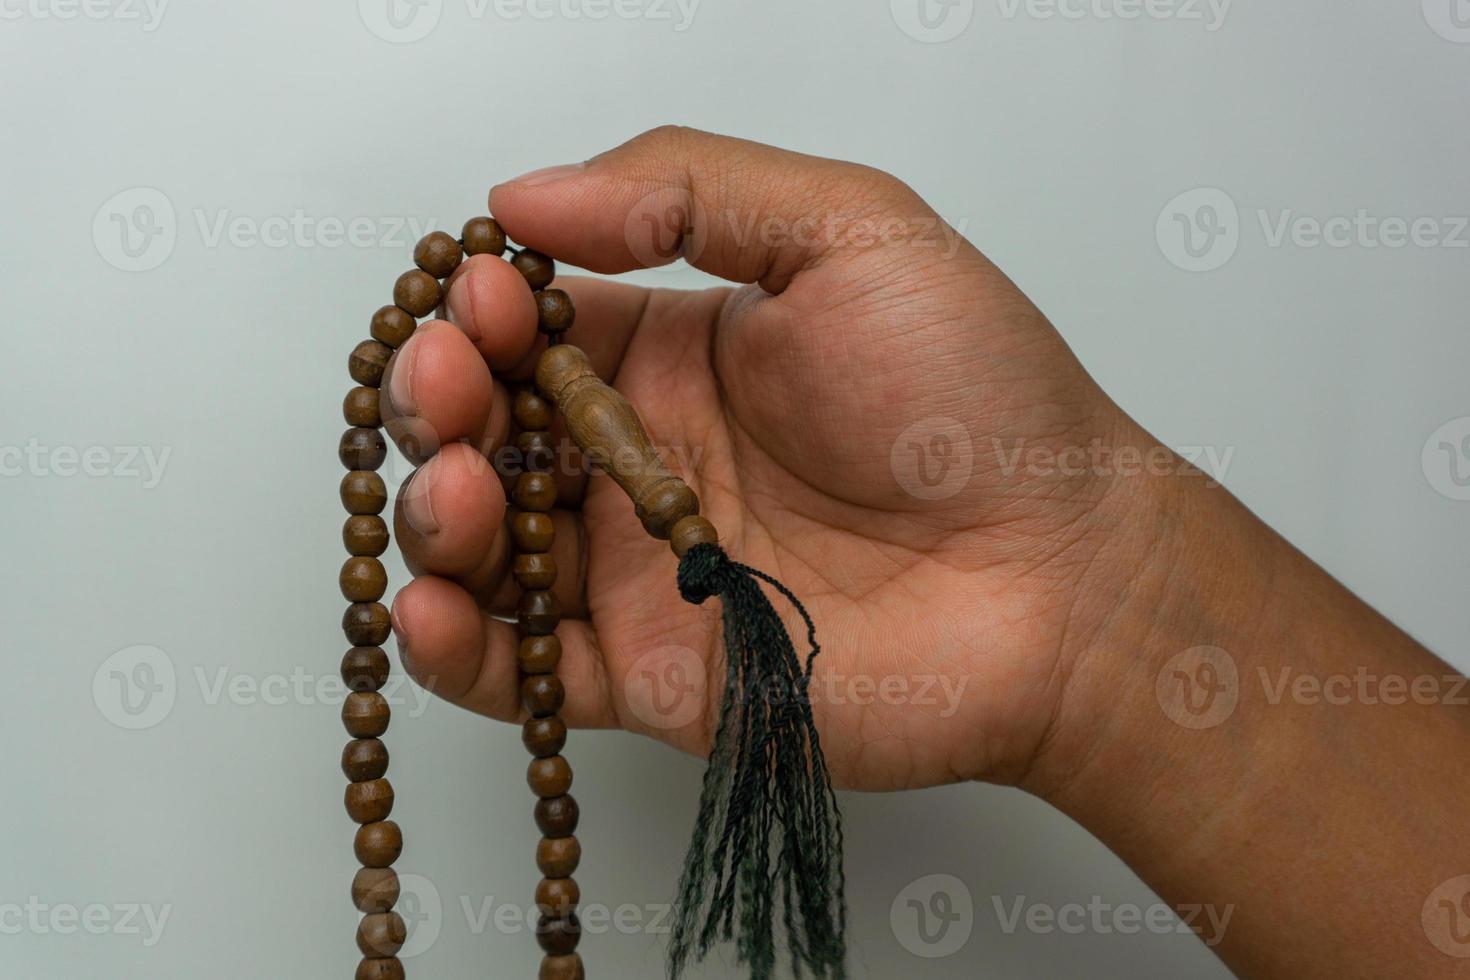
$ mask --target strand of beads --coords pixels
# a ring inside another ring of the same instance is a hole
[[[381,557],[390,540],[382,514],[387,502],[386,484],[377,471],[386,459],[379,391],[389,357],[415,332],[417,319],[432,314],[443,298],[442,280],[454,272],[466,254],[503,254],[506,238],[492,218],[475,218],[466,224],[460,242],[442,232],[433,232],[418,243],[413,256],[417,267],[398,277],[393,290],[394,303],[377,310],[370,323],[371,339],[359,343],[349,358],[349,374],[357,384],[345,397],[342,410],[349,427],[339,443],[339,458],[347,470],[339,490],[348,515],[342,537],[349,556],[338,579],[348,606],[341,624],[351,647],[342,658],[341,674],[349,690],[342,709],[343,724],[352,738],[342,752],[342,769],[349,782],[344,796],[347,813],[358,825],[353,848],[361,866],[350,889],[355,907],[364,914],[357,931],[357,943],[363,957],[356,970],[356,980],[404,980],[404,969],[397,955],[407,937],[406,923],[395,910],[401,887],[392,865],[403,849],[402,833],[390,817],[395,791],[385,776],[390,756],[381,738],[389,728],[390,707],[380,692],[391,669],[382,645],[390,634],[390,613],[382,601],[388,583]]]
[[[553,408],[533,387],[518,392],[513,408],[521,467],[511,491],[515,512],[510,525],[516,552],[512,572],[522,592],[517,611],[522,705],[530,716],[523,729],[523,742],[533,756],[526,779],[538,799],[534,817],[544,836],[537,849],[537,863],[544,877],[536,889],[537,938],[545,954],[539,973],[540,980],[584,980],[584,968],[577,950],[581,929],[576,914],[581,892],[573,876],[580,858],[580,845],[574,835],[580,811],[569,791],[573,772],[562,753],[568,730],[559,715],[565,692],[555,672],[562,650],[554,631],[560,619],[560,608],[553,591],[558,569],[550,552],[555,538],[551,514],[557,495],[552,469],[556,457],[550,430]],[[512,260],[535,292],[539,329],[553,346],[573,323],[574,310],[569,296],[561,290],[546,288],[555,274],[550,258],[525,250]]]

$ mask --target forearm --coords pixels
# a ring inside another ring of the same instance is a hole
[[[1093,610],[1099,625],[1073,663],[1053,738],[1027,784],[1097,834],[1170,903],[1207,906],[1230,919],[1216,951],[1243,976],[1442,976],[1470,962],[1441,953],[1427,932],[1459,949],[1449,929],[1456,908],[1438,910],[1438,926],[1421,924],[1421,912],[1439,885],[1470,870],[1470,845],[1461,831],[1470,803],[1470,690],[1452,670],[1343,588],[1228,496],[1201,479],[1148,479],[1148,486],[1130,488],[1132,518],[1117,530],[1135,542],[1099,559],[1095,573],[1114,579],[1103,591],[1114,608]],[[1114,563],[1131,549],[1147,552],[1134,562]],[[1154,528],[1155,541],[1138,540],[1141,527]]]

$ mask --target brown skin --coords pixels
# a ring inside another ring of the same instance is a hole
[[[814,707],[835,780],[847,789],[894,790],[976,779],[1017,784],[1067,811],[1100,836],[1171,902],[1235,906],[1220,954],[1246,976],[1442,976],[1468,963],[1437,951],[1418,913],[1439,883],[1470,870],[1470,854],[1457,833],[1470,793],[1470,722],[1450,706],[1270,702],[1260,677],[1277,678],[1281,665],[1325,677],[1367,667],[1379,675],[1446,677],[1452,671],[1362,604],[1199,474],[1145,476],[1085,465],[1059,470],[1004,466],[993,445],[1062,454],[1095,445],[1164,452],[1099,390],[1040,312],[976,249],[936,230],[934,212],[902,182],[870,169],[681,129],[658,129],[577,167],[496,186],[490,208],[514,240],[600,274],[640,268],[658,254],[645,215],[695,214],[683,258],[742,287],[679,292],[583,278],[558,278],[578,307],[571,338],[636,406],[655,442],[696,490],[731,554],[779,577],[806,602],[822,633]],[[384,417],[406,451],[425,461],[397,506],[397,534],[415,578],[394,600],[394,622],[410,672],[445,698],[495,718],[518,721],[514,627],[491,617],[512,609],[503,487],[485,461],[509,433],[509,386],[527,378],[539,348],[531,290],[507,263],[483,255],[465,262],[449,284],[447,322],[430,322],[389,362]],[[560,473],[557,547],[568,724],[638,730],[694,754],[707,751],[714,699],[672,728],[637,696],[670,659],[706,669],[705,692],[722,684],[714,606],[692,607],[678,597],[668,545],[648,538],[616,485]],[[1161,708],[1155,681],[1179,652],[1205,644],[1226,648],[1238,669],[1237,708],[1206,730],[1179,726]],[[913,426],[929,431],[955,419],[972,440],[970,477],[941,500],[916,497],[895,475],[889,454]],[[915,696],[870,696],[885,681]]]

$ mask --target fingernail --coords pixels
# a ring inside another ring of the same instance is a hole
[[[387,392],[390,404],[395,413],[400,416],[416,416],[417,407],[413,397],[413,370],[416,357],[416,345],[412,337],[397,352],[388,382]]]
[[[405,496],[404,515],[409,526],[421,535],[428,536],[437,532],[440,528],[433,510],[428,480],[422,476],[421,469],[411,480]]]
[[[584,170],[586,164],[576,163],[548,167],[532,171],[515,178],[505,183],[519,185],[525,187],[541,186],[576,175]]]

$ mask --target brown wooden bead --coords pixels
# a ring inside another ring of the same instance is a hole
[[[561,607],[554,593],[544,590],[523,592],[519,601],[517,611],[517,621],[522,635],[548,635],[553,633],[561,618]]]
[[[349,734],[357,738],[379,737],[387,731],[391,718],[391,710],[385,698],[379,692],[350,692],[344,701],[341,713],[342,720]]]
[[[537,845],[536,859],[539,870],[548,878],[566,878],[575,873],[580,862],[581,848],[577,838],[569,834],[564,836],[542,838]]]
[[[713,524],[703,516],[697,514],[684,517],[675,523],[670,534],[670,545],[675,555],[681,559],[694,545],[703,543],[717,544],[718,536]]]
[[[344,804],[350,818],[356,823],[365,824],[387,819],[391,813],[395,799],[395,794],[391,785],[387,779],[378,779],[370,781],[349,783],[345,789]]]
[[[512,502],[523,511],[548,512],[555,506],[557,492],[554,480],[550,474],[535,471],[521,473],[517,478],[513,488]]]
[[[354,907],[365,913],[386,912],[395,906],[400,895],[400,883],[396,872],[390,868],[371,868],[365,867],[358,870],[353,880],[351,890]]]
[[[349,390],[343,401],[343,413],[345,421],[352,426],[375,428],[382,424],[379,403],[379,393],[376,387],[358,386]]]
[[[392,353],[392,349],[377,340],[364,340],[355,347],[349,358],[349,374],[361,385],[375,388],[380,385],[387,362]]]
[[[341,439],[339,446],[339,459],[344,467],[350,470],[377,470],[386,459],[387,447],[382,434],[377,428],[354,427],[346,430]]]
[[[433,231],[418,242],[414,250],[414,260],[420,269],[437,279],[444,279],[452,274],[462,261],[462,251],[460,245],[454,238],[442,231]]]
[[[386,641],[391,632],[391,623],[389,610],[380,602],[355,602],[348,607],[343,616],[342,627],[349,642],[356,646],[376,646]]]
[[[355,739],[347,743],[342,754],[341,767],[348,780],[355,782],[369,781],[383,777],[388,768],[389,756],[385,743],[376,738]]]
[[[385,552],[390,538],[386,522],[380,517],[373,515],[352,515],[344,523],[342,535],[344,547],[352,555],[372,557],[379,556]]]
[[[538,974],[538,980],[585,980],[585,973],[580,954],[572,953],[564,956],[544,956]]]
[[[361,960],[356,970],[354,980],[405,980],[405,972],[401,961],[395,957],[367,958]]]
[[[522,672],[530,675],[549,674],[555,670],[561,657],[562,649],[559,638],[553,634],[540,636],[528,636],[521,639],[518,648],[518,662]]]
[[[395,283],[393,294],[394,303],[406,312],[415,317],[424,317],[435,311],[442,299],[442,287],[435,277],[420,269],[413,269],[401,274]]]
[[[390,662],[382,647],[372,646],[355,647],[347,650],[342,659],[340,670],[343,681],[351,691],[378,691],[386,682],[390,673]]]
[[[555,715],[542,718],[534,718],[527,721],[523,727],[522,740],[527,749],[539,759],[548,759],[558,755],[565,745],[568,733],[564,721]]]
[[[390,820],[386,820],[362,825],[358,830],[354,839],[354,850],[358,861],[366,867],[385,868],[392,864],[400,855],[403,846],[401,831],[397,824]]]
[[[521,695],[523,704],[532,717],[543,717],[558,713],[564,702],[565,692],[561,681],[553,674],[528,675],[522,680]]]
[[[550,284],[555,274],[554,262],[550,257],[530,249],[523,249],[512,258],[511,263],[523,276],[533,290],[540,290]]]
[[[375,558],[354,556],[346,560],[339,574],[339,582],[343,596],[351,602],[370,602],[380,599],[386,590],[387,582],[386,572],[381,562]]]
[[[574,321],[575,313],[571,298],[565,291],[558,289],[544,289],[535,295],[538,311],[538,331],[553,336],[563,333],[571,327]]]
[[[402,947],[407,937],[406,923],[396,911],[369,914],[360,921],[357,936],[358,947],[365,956],[374,957],[383,957],[395,955]]]
[[[554,524],[547,514],[532,512],[521,512],[516,514],[512,522],[512,530],[514,543],[517,550],[524,553],[543,553],[549,551],[554,539]]]
[[[564,915],[575,910],[580,901],[580,889],[575,880],[569,877],[543,879],[538,885],[535,894],[535,900],[538,908],[541,912],[554,915]]]
[[[517,393],[513,405],[513,417],[516,425],[523,430],[544,430],[549,429],[552,417],[552,407],[550,403],[530,389],[524,389]]]
[[[559,755],[546,758],[536,758],[528,765],[527,778],[528,783],[534,794],[541,798],[550,798],[564,796],[571,787],[573,776],[570,766],[565,758]]]
[[[556,443],[549,431],[539,430],[528,430],[520,433],[516,439],[516,446],[522,458],[522,465],[527,470],[546,471],[551,469],[556,459]]]
[[[466,222],[462,231],[463,250],[467,255],[488,254],[499,256],[505,251],[506,237],[495,219],[487,217],[475,217]]]
[[[539,590],[550,589],[556,581],[557,567],[554,558],[547,552],[537,554],[517,554],[513,564],[513,575],[518,586],[525,590]]]
[[[535,808],[535,820],[543,835],[549,838],[569,837],[575,833],[579,819],[579,808],[574,798],[570,795],[539,799]]]
[[[565,956],[574,952],[580,939],[581,927],[578,918],[574,912],[568,912],[565,916],[542,915],[538,922],[536,930],[538,942],[546,953],[555,956]]]
[[[370,323],[370,332],[373,338],[391,348],[401,347],[415,332],[416,324],[414,317],[401,307],[394,305],[385,305],[375,312]]]
[[[348,513],[370,515],[381,513],[387,504],[387,490],[384,480],[376,472],[365,470],[353,470],[344,474],[339,487],[340,497]]]

